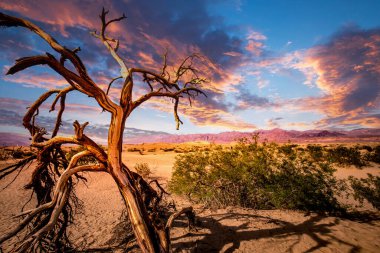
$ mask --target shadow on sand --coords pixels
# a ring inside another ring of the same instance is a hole
[[[295,250],[298,244],[300,244],[302,237],[308,236],[313,242],[311,247],[300,251],[304,252],[314,252],[335,242],[346,247],[350,253],[360,252],[361,247],[342,240],[332,234],[332,229],[340,223],[341,218],[334,218],[329,222],[320,222],[327,216],[319,215],[314,215],[305,221],[296,225],[286,221],[258,215],[235,213],[217,214],[209,215],[205,217],[199,217],[199,221],[201,230],[197,232],[190,232],[182,236],[174,237],[172,239],[173,252],[224,252],[228,253],[233,252],[241,247],[241,242],[269,238],[275,240],[279,240],[279,243],[272,244],[279,246],[280,243],[287,240],[285,248],[282,243],[280,248],[276,248],[274,252],[300,252],[299,249]],[[251,224],[257,221],[268,225],[271,228],[258,228]],[[236,226],[224,225],[221,223],[228,220],[240,224]],[[175,226],[186,226],[186,220],[179,220]],[[361,218],[356,218],[357,223],[361,221]],[[369,222],[368,218],[364,222]],[[260,252],[260,250],[255,250],[255,252]]]

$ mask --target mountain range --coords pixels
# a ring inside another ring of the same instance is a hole
[[[304,131],[290,130],[286,130],[277,128],[270,130],[258,130],[251,132],[241,132],[235,131],[213,134],[209,133],[203,134],[171,134],[164,132],[154,131],[150,131],[132,128],[125,128],[124,143],[128,144],[149,143],[173,143],[196,142],[223,143],[228,143],[236,141],[243,138],[250,138],[257,133],[261,141],[265,140],[282,143],[290,141],[299,143],[310,142],[380,142],[380,128],[364,128],[352,130],[308,130]],[[28,136],[15,133],[0,133],[0,146],[29,145],[30,141]],[[104,127],[98,129],[95,126],[94,129],[89,129],[87,133],[90,137],[99,137],[99,133]],[[103,144],[107,143],[105,138],[98,139],[96,140]]]
[[[255,134],[259,134],[259,140],[264,140],[278,142],[286,142],[290,141],[295,142],[344,142],[367,141],[371,141],[375,142],[380,141],[380,129],[365,128],[346,131],[348,130],[336,130],[332,131],[328,130],[308,130],[304,131],[290,130],[276,128],[271,130],[258,130],[251,132],[240,132],[236,131],[213,134],[163,134],[125,138],[125,143],[149,143],[156,142],[177,143],[201,141],[213,143],[227,143],[236,141],[242,138],[249,138]]]

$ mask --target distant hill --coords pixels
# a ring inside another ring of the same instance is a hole
[[[258,130],[251,132],[239,132],[235,131],[229,132],[224,132],[216,134],[192,134],[176,135],[172,134],[158,135],[153,135],[145,137],[140,136],[136,138],[126,138],[125,143],[150,143],[155,142],[178,143],[200,141],[204,141],[216,143],[227,143],[235,141],[242,138],[248,138],[255,134],[259,134],[260,140],[264,140],[278,142],[285,142],[289,141],[298,142],[344,142],[367,141],[380,141],[380,129],[357,129],[349,131],[339,130],[334,131],[324,130],[308,130],[304,131],[286,130],[277,128],[270,130]]]
[[[28,136],[22,134],[12,133],[8,133],[0,132],[0,146],[26,146],[30,145],[30,141],[28,137]]]
[[[224,143],[228,143],[236,141],[242,138],[250,138],[253,134],[258,134],[261,141],[265,140],[282,143],[290,141],[299,143],[316,142],[380,142],[380,129],[357,129],[349,131],[339,130],[330,131],[328,130],[309,130],[303,131],[289,130],[285,130],[277,128],[270,130],[258,130],[251,132],[240,132],[234,131],[215,134],[170,134],[165,132],[151,131],[129,128],[125,128],[124,143],[127,144],[150,143],[174,143],[195,142]],[[29,145],[30,141],[27,135],[12,133],[0,133],[0,146]],[[99,133],[106,131],[105,127],[100,128],[94,127],[93,130],[90,126],[86,134],[94,138],[102,144],[106,144],[106,135]]]

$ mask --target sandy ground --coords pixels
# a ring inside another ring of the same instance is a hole
[[[282,210],[255,210],[239,208],[230,208],[215,210],[202,209],[201,206],[195,206],[198,220],[198,230],[189,232],[186,228],[186,222],[184,218],[175,221],[175,227],[172,231],[172,243],[174,252],[335,252],[380,252],[380,220],[350,220],[339,218],[322,216],[315,214],[307,214],[303,212]],[[78,215],[75,223],[70,228],[70,235],[76,245],[81,246],[93,247],[106,246],[111,238],[111,233],[118,222],[123,209],[123,203],[115,184],[110,176],[104,173],[87,173],[88,184],[80,183],[77,188],[77,193],[84,205],[82,213]],[[0,234],[5,233],[19,221],[10,217],[19,213],[20,208],[30,196],[30,192],[22,189],[29,178],[31,167],[22,173],[8,188],[2,189],[13,180],[13,175],[0,182]],[[142,155],[138,152],[124,152],[123,161],[132,169],[136,163],[148,163],[154,170],[154,176],[159,178],[161,183],[165,185],[170,176],[174,160],[177,153],[164,151],[147,152],[148,148]],[[380,175],[380,169],[377,165],[359,170],[351,167],[338,169],[337,177],[342,178],[352,175],[363,178],[368,173]],[[177,206],[184,206],[190,204],[185,200],[176,196]],[[3,249],[7,250],[12,242],[3,245]],[[36,203],[32,202],[25,208],[31,208]],[[4,167],[6,163],[2,162],[0,167]],[[132,251],[139,251],[135,247]]]

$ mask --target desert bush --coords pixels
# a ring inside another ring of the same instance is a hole
[[[370,146],[366,145],[362,145],[360,148],[361,150],[365,150],[369,152],[372,152],[373,150],[374,149]]]
[[[21,148],[22,147],[16,149],[15,148],[11,154],[14,159],[20,159],[24,157],[24,153]]]
[[[340,165],[353,165],[357,167],[361,167],[367,165],[367,162],[361,154],[358,146],[352,147],[347,147],[340,145],[338,147],[327,149],[327,159],[329,159],[331,163],[336,163]]]
[[[163,150],[165,152],[170,152],[175,150],[175,148],[161,148],[161,150]]]
[[[134,167],[135,171],[144,178],[148,178],[152,173],[152,171],[148,163],[136,163],[136,165]]]
[[[380,164],[380,145],[377,145],[377,146],[373,148],[371,152],[369,152],[365,155],[365,159],[368,161],[373,162]]]
[[[297,144],[293,144],[287,143],[289,144],[285,144],[278,147],[279,151],[287,155],[291,155],[295,153],[295,148],[299,146]]]
[[[0,151],[0,159],[1,161],[6,160],[10,157],[9,156],[5,149],[3,148],[1,148]]]
[[[380,210],[380,177],[378,176],[373,176],[372,174],[368,174],[368,178],[360,178],[362,179],[355,178],[351,176],[349,178],[350,183],[353,190],[353,195],[356,200],[358,200],[362,205],[365,199],[366,200],[375,208],[379,210]]]
[[[338,212],[343,211],[333,193],[341,193],[345,186],[343,182],[336,179],[333,175],[334,169],[326,162],[317,162],[304,152],[298,152],[295,146],[280,146],[274,143],[265,143],[259,144],[256,136],[251,140],[243,139],[235,146],[230,149],[224,149],[220,146],[216,146],[209,152],[198,151],[193,153],[184,154],[177,156],[174,166],[173,174],[169,186],[170,190],[177,194],[186,195],[192,199],[214,207],[229,206],[240,206],[261,209],[268,209],[279,208],[318,211]]]
[[[324,158],[324,151],[323,153],[324,148],[322,146],[318,145],[314,145],[308,144],[310,145],[307,145],[306,149],[310,155],[313,160],[318,161],[322,161]]]
[[[0,152],[0,160],[5,160],[13,158],[14,159],[20,159],[34,155],[32,151],[26,151],[21,147],[17,147],[15,148],[2,148]]]
[[[135,147],[131,148],[128,148],[127,151],[130,152],[140,152],[141,150]]]

